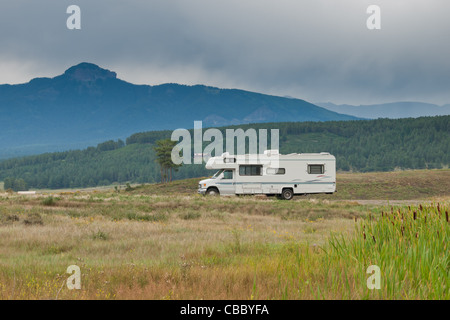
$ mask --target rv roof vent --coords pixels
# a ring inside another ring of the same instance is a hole
[[[331,153],[327,152],[320,152],[320,154],[324,155],[328,155]]]

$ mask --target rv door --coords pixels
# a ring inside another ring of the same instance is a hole
[[[218,179],[220,179],[217,183],[221,195],[234,195],[235,193],[235,171],[233,170],[224,170],[220,178]]]

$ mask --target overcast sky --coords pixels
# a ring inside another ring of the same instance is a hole
[[[52,77],[62,73],[71,66],[83,62],[91,62],[116,72],[119,78],[133,83],[154,85],[163,83],[202,84],[226,88],[236,88],[283,96],[287,95],[313,102],[364,104],[400,101],[419,101],[440,104],[450,104],[450,1],[446,0],[159,0],[87,0],[83,1],[71,0],[0,0],[0,83],[24,83],[35,77]],[[368,30],[366,25],[368,6],[373,4],[381,7],[381,30]],[[81,8],[81,30],[67,30],[67,7],[74,4]]]

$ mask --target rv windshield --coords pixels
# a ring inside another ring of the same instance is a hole
[[[213,175],[212,178],[213,179],[217,178],[224,170],[225,169],[222,169],[220,170]]]

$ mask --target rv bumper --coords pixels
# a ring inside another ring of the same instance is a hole
[[[198,194],[200,194],[205,195],[207,190],[208,189],[204,189],[200,188],[198,190]]]

